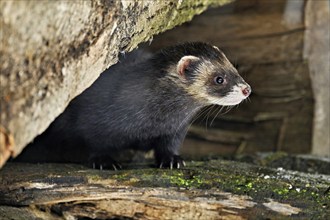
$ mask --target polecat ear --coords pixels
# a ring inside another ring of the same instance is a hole
[[[189,55],[190,56],[185,56],[181,58],[177,65],[177,71],[179,75],[183,77],[187,76],[188,72],[190,72],[192,69],[193,71],[195,66],[196,68],[196,63],[201,59],[197,57]]]
[[[220,52],[222,51],[216,46],[213,46],[213,48]]]

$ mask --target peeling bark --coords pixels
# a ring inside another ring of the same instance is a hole
[[[330,176],[325,174],[319,175],[287,170],[280,168],[269,168],[243,163],[219,160],[214,160],[203,162],[197,161],[188,163],[186,168],[179,170],[171,170],[153,169],[146,165],[137,168],[127,164],[127,170],[113,171],[103,171],[87,169],[83,166],[64,164],[31,164],[9,163],[0,171],[0,218],[20,219],[34,219],[38,217],[44,219],[79,219],[83,218],[110,219],[249,219],[290,219],[294,218],[311,219],[327,219],[330,215],[328,207],[330,199],[329,188]],[[286,155],[268,155],[271,159],[281,161],[286,159]],[[318,160],[319,164],[329,165],[329,161]],[[305,158],[305,164],[309,165],[314,162]]]

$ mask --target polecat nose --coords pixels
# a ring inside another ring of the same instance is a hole
[[[251,87],[249,86],[244,86],[246,87],[242,87],[242,91],[243,95],[248,96],[251,94]]]

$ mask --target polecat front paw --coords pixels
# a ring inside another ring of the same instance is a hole
[[[174,169],[172,168],[180,169],[180,168],[185,166],[186,165],[183,159],[178,155],[170,155],[172,156],[167,156],[160,159],[157,163],[157,167],[160,168],[167,168]]]
[[[98,169],[101,170],[106,169],[110,169],[115,170],[122,169],[122,166],[118,162],[114,160],[111,157],[107,156],[94,155],[90,156],[88,164],[90,164],[88,165],[94,169]]]

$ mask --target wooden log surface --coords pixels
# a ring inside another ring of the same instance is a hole
[[[5,219],[9,216],[13,219],[33,219],[37,217],[45,219],[76,219],[87,218],[108,219],[112,218],[127,219],[246,219],[252,216],[256,218],[283,219],[301,218],[306,219],[314,218],[321,219],[330,216],[329,206],[330,202],[330,176],[326,174],[311,174],[295,171],[263,167],[244,163],[220,160],[212,160],[210,161],[196,161],[189,162],[186,168],[178,170],[155,169],[146,164],[138,166],[126,165],[125,170],[115,171],[87,169],[83,166],[71,164],[38,164],[8,163],[0,172],[0,219]],[[282,160],[286,157],[276,155],[271,157]],[[325,161],[324,165],[329,167],[329,161]]]
[[[223,0],[165,1],[161,0],[153,1],[126,0],[110,1],[106,0],[90,1],[55,1],[51,0],[43,1],[17,1],[5,0],[0,2],[1,45],[0,50],[0,120],[0,168],[9,156],[16,156],[35,137],[46,129],[51,122],[62,112],[72,98],[79,94],[85,89],[107,68],[117,62],[119,53],[124,53],[130,51],[140,43],[150,40],[152,36],[191,19],[195,15],[200,13],[211,5],[223,5],[231,0]]]
[[[0,219],[34,219],[38,217],[44,219],[82,219],[86,218],[107,219],[247,219],[255,218],[270,219],[291,219],[295,217],[301,219],[325,219],[330,216],[329,208],[330,202],[330,176],[326,174],[314,174],[264,167],[243,163],[220,160],[213,160],[209,161],[196,161],[189,162],[187,167],[179,170],[154,169],[147,165],[134,166],[128,165],[125,170],[115,171],[85,169],[86,167],[70,164],[38,164],[8,163],[0,172]],[[329,161],[324,163],[329,165]]]

